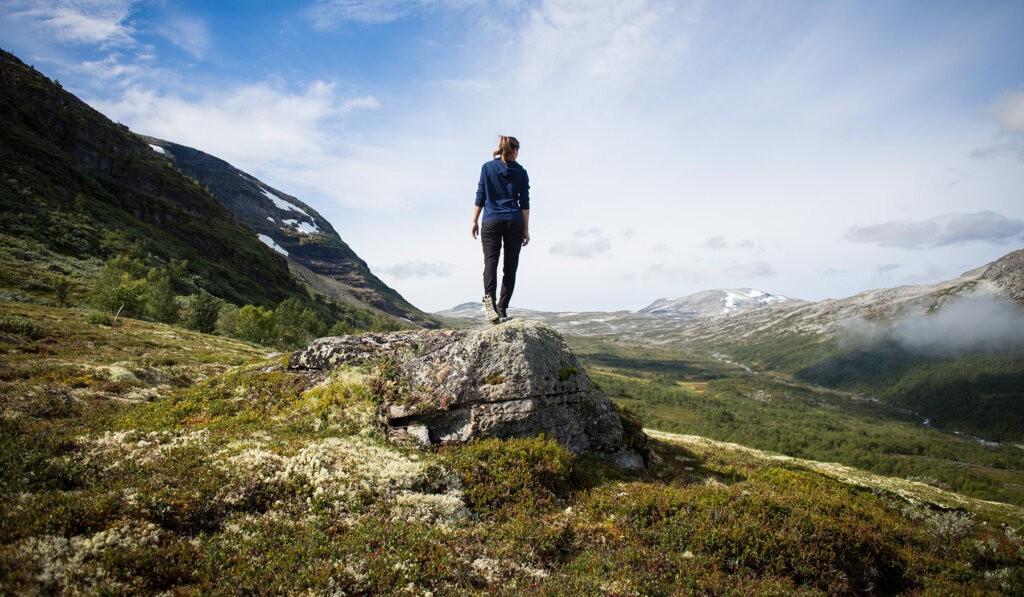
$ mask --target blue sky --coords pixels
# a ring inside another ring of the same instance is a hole
[[[532,182],[531,244],[523,252],[514,306],[553,310],[638,309],[656,299],[716,288],[751,287],[805,299],[837,298],[875,287],[942,281],[1024,246],[1024,2],[776,1],[547,0],[530,2],[455,0],[185,2],[173,0],[2,0],[0,4],[0,44],[130,129],[211,152],[318,209],[382,279],[424,310],[439,310],[479,297],[482,258],[469,232],[476,178],[501,133],[516,135]]]

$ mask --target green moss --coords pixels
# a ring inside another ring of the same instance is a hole
[[[499,384],[503,382],[503,377],[499,374],[489,374],[484,381],[485,384],[490,385],[495,385]]]
[[[578,374],[579,372],[578,368],[572,367],[568,367],[563,369],[559,372],[559,381],[563,382],[567,380],[572,376]]]

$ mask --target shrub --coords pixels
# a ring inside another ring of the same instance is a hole
[[[216,329],[217,333],[226,336],[235,336],[237,329],[237,317],[240,309],[235,305],[230,303],[224,303],[220,309],[216,325]]]
[[[347,322],[343,321],[338,321],[329,329],[328,335],[335,336],[350,335],[357,332],[356,328]]]
[[[236,318],[236,336],[247,341],[262,345],[271,345],[276,337],[276,321],[274,313],[262,306],[246,305],[240,309]]]
[[[203,290],[197,294],[190,296],[185,307],[182,319],[188,328],[205,333],[210,333],[215,330],[220,308],[223,301]]]
[[[106,262],[94,282],[88,297],[88,303],[95,308],[112,313],[120,312],[124,316],[137,316],[143,314],[145,303],[144,296],[146,289],[146,282],[143,278],[146,274],[146,267],[137,259],[122,255],[110,259]]]
[[[94,312],[86,315],[85,319],[86,323],[93,324],[110,326],[112,322],[111,318],[105,313]]]
[[[29,340],[39,339],[45,335],[45,330],[40,324],[24,316],[5,314],[0,317],[0,333],[10,334],[22,337]]]
[[[297,348],[326,333],[326,326],[314,312],[304,307],[294,298],[288,298],[281,302],[275,311],[278,329],[278,333],[281,345],[286,348]]]
[[[68,306],[68,295],[70,288],[70,284],[66,277],[60,277],[53,284],[55,305],[59,307],[64,307]]]
[[[386,316],[381,314],[377,314],[370,319],[369,331],[374,332],[384,332],[397,331],[402,329],[402,326],[401,326]]]
[[[518,514],[537,512],[552,505],[558,497],[564,497],[575,484],[573,478],[575,456],[551,438],[542,436],[534,438],[490,439],[477,440],[467,445],[450,448],[443,453],[449,465],[461,477],[465,499],[471,510],[482,516],[497,515],[501,518],[512,517]]]
[[[175,299],[170,275],[166,269],[151,268],[148,273],[144,299],[146,304],[146,313],[152,318],[165,323],[173,323],[177,321],[179,316],[179,306]]]

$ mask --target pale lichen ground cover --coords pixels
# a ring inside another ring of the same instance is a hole
[[[0,304],[0,316],[13,311],[40,324],[36,339],[0,341],[0,483],[0,594],[222,594],[542,594],[553,595],[908,593],[912,594],[1017,593],[1024,584],[1021,512],[834,465],[778,457],[697,437],[650,433],[660,462],[647,471],[624,474],[599,461],[575,457],[549,439],[489,441],[427,449],[388,443],[381,430],[380,380],[372,366],[342,369],[314,381],[284,369],[283,360],[241,343],[133,320],[114,328],[86,324],[72,311]]]

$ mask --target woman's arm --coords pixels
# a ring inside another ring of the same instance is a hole
[[[479,229],[478,220],[483,207],[477,205],[474,206],[473,221],[471,230],[471,234],[474,239],[476,239],[478,235]]]
[[[523,233],[522,246],[526,246],[530,242],[529,229],[529,217],[530,209],[523,209],[522,213],[524,221]]]

